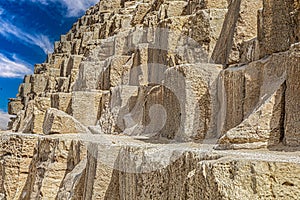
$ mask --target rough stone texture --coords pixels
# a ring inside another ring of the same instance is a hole
[[[54,44],[55,48],[44,63],[35,65],[34,75],[26,75],[15,99],[10,99],[9,112],[16,115],[10,123],[11,130],[18,133],[1,133],[0,192],[0,199],[187,199],[299,199],[299,147],[300,143],[299,128],[299,57],[300,53],[299,34],[299,0],[222,0],[218,1],[208,0],[102,0],[86,12],[61,39]],[[264,147],[264,150],[250,150]]]
[[[229,3],[228,10],[219,39],[214,49],[213,53],[212,58],[215,63],[227,65],[239,63],[242,56],[241,53],[242,53],[241,49],[244,43],[256,37],[257,35],[257,11],[263,7],[263,0],[234,0]]]
[[[261,17],[259,26],[261,30],[260,30],[259,34],[260,46],[260,56],[261,58],[276,52],[280,52],[288,50],[293,43],[299,42],[299,32],[296,32],[300,29],[296,26],[299,26],[297,16],[295,16],[298,11],[296,6],[299,4],[299,0],[293,1],[295,0],[283,0],[279,1],[273,0],[264,0],[264,8],[261,13]]]
[[[2,133],[0,153],[1,159],[0,168],[1,172],[0,193],[6,199],[109,199],[115,200],[122,199],[208,199],[214,198],[219,199],[298,199],[299,193],[300,170],[299,157],[293,153],[284,152],[248,151],[216,151],[212,149],[212,145],[200,145],[194,146],[190,144],[151,144],[125,137],[115,136],[84,137],[76,139],[70,135],[56,136],[40,136],[28,134],[24,135],[7,133]]]
[[[43,124],[43,133],[47,135],[52,134],[60,134],[83,133],[87,133],[89,132],[87,128],[81,124],[81,123],[71,116],[62,111],[58,110],[54,108],[49,108],[46,113],[45,118]]]
[[[217,148],[221,149],[225,149],[227,148],[231,149],[248,148],[257,148],[274,146],[279,144],[282,140],[284,123],[284,119],[281,114],[281,113],[284,108],[284,94],[285,86],[283,86],[259,107],[255,109],[255,111],[248,116],[237,126],[227,132],[224,136],[219,139],[219,144]]]
[[[51,107],[65,112],[69,114],[71,113],[72,103],[72,94],[70,93],[53,93],[51,96]]]
[[[220,96],[222,100],[221,112],[223,116],[221,118],[221,135],[226,134],[223,138],[220,139],[220,143],[227,143],[228,148],[245,148],[266,147],[275,145],[279,142],[283,142],[288,146],[299,146],[299,141],[297,135],[297,127],[296,123],[298,119],[297,110],[298,101],[296,96],[297,92],[297,84],[294,79],[297,79],[297,70],[299,66],[299,56],[298,45],[294,45],[289,51],[282,53],[274,54],[266,59],[251,63],[247,65],[237,68],[228,68],[222,72],[221,84],[224,91]],[[267,138],[259,131],[267,132],[270,134]],[[249,131],[255,131],[255,134],[249,134]],[[274,94],[278,95],[276,101]],[[256,135],[260,135],[258,141]],[[232,138],[227,141],[227,137]],[[258,146],[254,145],[257,141]],[[260,124],[262,120],[264,124]],[[269,108],[262,108],[266,106]],[[265,118],[263,121],[261,117]],[[249,144],[253,142],[253,145]]]
[[[10,100],[9,108],[8,109],[8,113],[12,115],[17,115],[19,111],[23,110],[24,105],[22,103],[20,99],[12,99],[14,100]]]
[[[86,126],[91,126],[96,125],[97,120],[100,118],[101,111],[102,105],[102,92],[81,92],[77,91],[79,92],[73,92],[72,95],[72,116]]]
[[[299,108],[299,99],[297,95],[300,88],[298,80],[298,76],[300,67],[299,63],[300,59],[300,52],[299,43],[298,46],[298,50],[296,46],[295,50],[297,50],[297,51],[293,52],[290,56],[287,57],[288,61],[287,76],[286,86],[287,86],[286,90],[285,101],[285,130],[284,141],[287,145],[292,146],[299,146],[300,142],[299,133],[299,128],[298,124],[299,118],[298,112]]]

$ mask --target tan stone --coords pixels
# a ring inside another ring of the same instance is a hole
[[[21,111],[24,107],[24,105],[23,105],[21,100],[19,99],[10,99],[9,105],[8,108],[8,113],[12,115],[17,115],[19,111]]]
[[[295,38],[297,33],[294,29],[298,26],[294,23],[298,20],[293,19],[292,15],[295,10],[295,6],[297,1],[291,0],[273,1],[275,0],[264,0],[264,8],[260,15],[260,22],[259,27],[260,27],[258,40],[259,39],[260,44],[260,57],[262,58],[273,53],[278,52],[285,51],[289,49],[290,45],[294,43],[299,42],[299,38]]]
[[[212,56],[213,62],[220,64],[226,64],[224,65],[239,63],[241,55],[239,50],[243,44],[245,42],[249,41],[257,36],[257,11],[263,7],[262,0],[233,0],[229,5],[228,10],[219,39],[216,45]]]
[[[129,70],[129,66],[126,65],[126,64],[129,60],[132,57],[126,56],[116,56],[114,57],[110,57],[112,58],[108,61],[109,63],[107,68],[103,70],[102,74],[101,75],[100,85],[100,89],[105,90],[109,90],[109,88],[119,86],[117,85],[122,85],[123,81],[123,77],[125,77]]]
[[[32,92],[36,94],[37,95],[38,95],[45,92],[46,88],[47,88],[48,78],[46,75],[42,74],[34,74],[32,77],[31,84],[32,82]]]
[[[278,91],[273,94],[261,105],[257,108],[238,125],[229,131],[223,136],[219,139],[217,149],[236,149],[259,148],[276,146],[282,141],[284,133],[284,117],[282,117],[282,112],[284,109],[284,97],[285,85],[282,85]]]
[[[300,88],[298,78],[300,58],[300,54],[298,50],[297,52],[291,52],[291,53],[287,58],[286,62],[287,66],[287,79],[286,83],[287,89],[286,87],[285,104],[285,127],[284,132],[285,130],[285,136],[284,140],[287,146],[299,146],[300,142],[299,131],[299,117],[298,112],[300,108],[299,107],[299,99],[298,92]]]
[[[51,95],[51,107],[65,112],[69,114],[71,114],[71,108],[72,98],[72,94],[70,93],[55,93]]]
[[[77,91],[72,93],[72,101],[71,105],[72,109],[72,116],[79,121],[84,125],[89,126],[95,126],[97,121],[100,117],[102,105],[101,103],[102,101],[102,92],[81,92]]]
[[[51,99],[46,97],[37,97],[34,102],[33,115],[31,131],[31,133],[43,134],[43,128],[44,120],[47,109],[51,107]]]
[[[68,134],[85,133],[89,133],[88,129],[84,126],[81,123],[71,116],[62,111],[58,110],[54,108],[49,108],[46,113],[45,115],[45,119],[43,125],[43,130],[44,134],[48,135],[51,134]]]

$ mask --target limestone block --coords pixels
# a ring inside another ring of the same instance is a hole
[[[54,108],[49,108],[46,113],[45,115],[45,119],[43,125],[43,133],[47,135],[52,134],[68,134],[85,133],[89,133],[89,130],[83,125],[73,117],[69,115],[62,111],[58,110]]]
[[[149,49],[149,44],[145,43],[146,44],[142,44],[138,45],[136,50],[133,56],[133,62],[129,74],[130,72],[130,77],[129,79],[130,85],[136,85],[134,86],[142,85],[146,85],[150,82],[149,78],[149,74],[148,69],[149,71],[149,67],[148,63],[151,63],[149,56],[149,52],[148,47]]]
[[[297,3],[292,0],[284,0],[280,1],[272,0],[264,0],[264,8],[261,13],[261,17],[259,26],[260,28],[259,32],[260,50],[260,58],[271,54],[277,52],[285,51],[289,49],[290,45],[299,41],[299,38],[295,38],[297,33],[294,29],[298,26],[294,23],[298,20],[293,19],[292,15],[295,11],[295,7]]]
[[[74,69],[71,70],[70,79],[70,84],[69,91],[72,92],[70,91],[74,90],[75,81],[77,80],[79,71],[80,70]]]
[[[104,93],[102,99],[103,97],[102,105],[103,109],[102,110],[101,116],[97,124],[100,125],[100,132],[107,134],[114,134],[125,133],[129,135],[133,134],[133,129],[141,122],[143,109],[144,97],[145,94],[142,89],[136,86],[121,85],[117,87],[111,88],[111,95]]]
[[[79,53],[82,53],[83,52],[83,48],[85,48],[87,44],[91,39],[92,41],[93,36],[93,32],[84,32],[83,35],[80,49]]]
[[[54,54],[52,54],[50,63],[52,66],[52,68],[60,69],[64,61],[64,59],[68,57],[68,54],[58,53]]]
[[[4,194],[6,199],[13,199],[17,196],[22,196],[22,189],[26,186],[27,182],[28,175],[30,167],[38,139],[35,137],[30,136],[26,137],[21,137],[17,135],[13,135],[6,137],[1,137],[0,146],[0,154],[2,158],[2,162],[0,164],[0,172],[7,174],[1,177],[1,193]]]
[[[109,57],[113,56],[115,52],[114,51],[115,44],[115,40],[112,36],[111,38],[106,38],[108,39],[101,40],[101,44],[96,48],[94,49],[90,55],[95,55],[99,61],[103,61]]]
[[[226,13],[227,13],[227,9],[206,9],[204,10],[198,11],[192,18],[191,20],[189,36],[194,40],[200,45],[204,48],[202,49],[207,51],[210,58],[212,53],[219,38],[224,21]]]
[[[149,3],[139,3],[137,7],[131,22],[132,27],[133,26],[137,24],[141,24],[144,18],[147,13],[148,10],[150,10],[151,6]]]
[[[34,74],[33,76],[32,74],[31,80],[32,86],[31,91],[37,95],[38,95],[45,92],[45,90],[46,90],[49,77],[47,75],[41,74]]]
[[[81,63],[80,68],[78,73],[78,77],[73,87],[73,90],[77,91],[92,90],[98,89],[101,79],[101,74],[102,74],[105,67],[107,67],[107,61],[85,61]]]
[[[64,60],[61,67],[59,71],[60,71],[60,72],[59,76],[62,77],[67,77],[68,63],[69,65],[70,58],[69,57],[65,59]]]
[[[226,116],[221,117],[221,121],[222,127],[221,134],[227,131],[236,126],[242,122],[244,116],[243,113],[243,109],[244,99],[243,92],[245,89],[244,82],[245,84],[245,78],[244,74],[243,69],[239,70],[230,69],[223,71],[221,73],[221,78],[220,80],[223,87],[222,89],[225,94],[223,95],[222,93],[222,96],[227,99],[225,101],[224,99],[224,104],[219,112]],[[260,96],[257,93],[256,96]]]
[[[216,45],[212,56],[213,62],[221,64],[232,64],[240,62],[240,51],[241,46],[244,42],[254,38],[257,36],[257,11],[263,7],[262,0],[235,0],[230,3],[228,7],[228,11],[225,18],[219,40]]]
[[[56,77],[57,88],[56,86],[56,91],[61,92],[67,92],[69,91],[70,79],[69,77],[58,77],[57,79]]]
[[[5,172],[10,173],[0,179],[3,180],[3,184],[1,188],[1,193],[5,194],[6,199],[13,199],[17,197],[25,199],[37,199],[41,198],[52,199],[56,196],[64,179],[65,175],[72,172],[77,166],[85,155],[86,150],[80,142],[66,139],[50,138],[41,138],[34,135],[24,135],[21,137],[17,135],[7,135],[1,139],[1,156],[7,155],[3,157],[4,162],[1,162],[1,172]],[[73,194],[76,195],[77,191],[75,190]]]
[[[184,16],[169,18],[160,22],[159,27],[164,33],[158,33],[156,37],[156,42],[162,50],[167,50],[171,52],[181,59],[176,64],[194,63],[203,62],[208,62],[218,39],[221,31],[220,27],[223,23],[225,15],[227,11],[226,9],[205,9],[197,12],[190,16]]]
[[[25,83],[30,83],[31,77],[33,75],[25,75],[23,81]]]
[[[55,94],[51,94],[51,107],[56,109],[61,110],[69,114],[71,114],[71,109],[72,97],[72,93],[53,93]]]
[[[200,10],[205,9],[227,9],[229,4],[227,0],[222,0],[218,1],[212,0],[189,0],[186,9],[186,13],[188,14],[192,14]]]
[[[159,11],[158,12],[158,16],[160,20],[162,20],[171,17],[181,16],[184,12],[185,9],[188,4],[188,2],[186,1],[166,1],[165,4],[162,4]]]
[[[108,67],[103,71],[100,82],[100,89],[103,90],[109,90],[110,87],[115,87],[122,84],[122,80],[124,76],[128,73],[129,69],[129,65],[128,67],[126,64],[131,57],[129,56],[113,56],[115,57],[111,57],[109,61]]]
[[[31,91],[31,83],[23,83],[19,86],[21,87],[20,96],[23,97],[27,97],[28,95]]]
[[[237,126],[230,130],[223,136],[219,139],[217,149],[240,149],[255,148],[272,147],[279,144],[282,140],[284,133],[283,131],[284,127],[284,119],[282,111],[284,110],[284,97],[285,85],[283,85],[268,99],[248,116]]]
[[[182,140],[188,140],[201,141],[207,137],[213,136],[216,130],[217,104],[215,100],[216,95],[217,79],[218,75],[221,70],[221,66],[206,64],[197,64],[193,65],[183,65],[170,68],[166,70],[163,84],[160,86],[153,87],[146,95],[145,101],[143,123],[144,129],[142,134],[153,136],[157,136],[158,135],[169,139]]]
[[[33,100],[30,100],[27,104],[25,110],[25,112],[20,112],[17,117],[17,122],[16,120],[13,126],[15,131],[19,132],[28,133],[42,134],[43,132],[42,128],[46,110],[51,107],[51,102],[50,98],[42,97],[37,97]]]
[[[86,126],[94,126],[100,117],[101,113],[101,108],[102,92],[98,91],[92,92],[90,92],[77,91],[72,93],[72,116]]]
[[[69,60],[68,61],[66,73],[67,76],[71,75],[71,71],[74,69],[78,70],[82,60],[82,56],[80,55],[71,55]]]
[[[10,99],[10,101],[8,105],[8,113],[11,115],[17,115],[19,111],[20,111],[24,108],[24,104],[23,106],[21,99]]]
[[[55,49],[55,53],[67,53],[71,52],[71,42],[69,41],[61,41],[59,42],[55,42],[54,49]]]
[[[287,58],[286,63],[288,67],[287,68],[287,79],[286,83],[287,87],[286,89],[285,104],[285,135],[284,142],[289,146],[299,146],[300,144],[299,127],[300,129],[299,122],[299,111],[300,107],[299,98],[299,92],[300,88],[299,81],[299,76],[300,64],[299,66],[300,60],[300,55],[299,51],[297,52],[291,52],[291,53]]]
[[[46,110],[51,107],[51,99],[46,97],[36,97],[34,101],[33,113],[32,120],[31,129],[31,133],[42,134],[43,132],[43,126]]]
[[[243,42],[241,45],[240,56],[240,62],[244,63],[248,63],[254,61],[259,60],[259,43],[257,39],[257,38],[251,40]]]

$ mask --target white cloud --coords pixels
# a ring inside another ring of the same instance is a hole
[[[48,5],[49,3],[50,2],[55,3],[59,3],[67,8],[68,11],[67,16],[70,17],[77,17],[85,11],[90,7],[100,1],[101,0],[30,0],[31,2],[36,3],[40,3],[44,5]]]
[[[42,34],[31,34],[22,30],[14,25],[10,22],[0,18],[0,25],[1,23],[0,30],[0,34],[8,39],[14,40],[17,39],[28,44],[39,46],[45,53],[48,53],[53,52],[53,46],[48,37]]]
[[[6,130],[7,128],[8,123],[10,120],[11,115],[8,115],[10,114],[3,112],[1,109],[0,112],[0,130]]]
[[[19,59],[14,55],[11,59],[4,55],[0,53],[0,77],[11,78],[21,78],[26,74],[30,74],[32,73],[31,69],[26,66],[26,62],[23,61]]]
[[[55,0],[53,1],[58,1],[62,4],[66,6],[68,10],[68,16],[77,16],[81,13],[80,12],[84,11],[90,7],[100,1],[98,0]]]

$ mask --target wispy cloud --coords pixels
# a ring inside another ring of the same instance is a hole
[[[53,1],[58,1],[67,7],[68,11],[68,16],[78,16],[81,12],[86,10],[86,9],[100,1],[98,0],[55,0]]]
[[[67,8],[67,16],[70,17],[76,17],[80,15],[80,14],[91,6],[95,4],[101,0],[30,0],[31,2],[36,3],[40,3],[48,6],[49,2],[54,3],[59,3],[65,7]]]
[[[10,58],[1,53],[0,54],[0,77],[7,78],[21,78],[26,74],[31,74],[32,72],[30,68],[25,65],[27,65],[25,61],[23,61],[20,59],[15,55],[12,56],[12,58]]]
[[[10,114],[3,112],[1,109],[0,112],[0,130],[6,130],[8,125],[8,123],[10,120],[11,115],[8,115]]]
[[[19,40],[20,42],[24,42],[28,44],[39,46],[45,53],[49,53],[53,51],[53,46],[48,37],[42,34],[32,34],[20,29],[10,22],[10,21],[3,19],[0,18],[0,25],[1,23],[0,30],[0,34],[8,39],[13,40]]]

